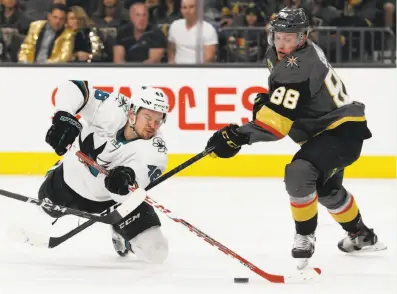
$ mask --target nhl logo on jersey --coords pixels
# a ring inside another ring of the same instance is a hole
[[[286,64],[286,68],[290,67],[291,69],[295,67],[299,68],[299,67],[298,63],[301,61],[297,59],[300,57],[289,56],[291,57],[287,57]]]

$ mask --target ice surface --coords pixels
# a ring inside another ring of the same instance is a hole
[[[131,257],[124,259],[117,256],[112,247],[109,227],[103,224],[96,224],[58,247],[53,249],[34,248],[28,245],[17,243],[6,234],[12,223],[18,222],[39,230],[45,230],[37,223],[35,206],[0,197],[0,294],[28,293],[52,294],[67,293],[140,293],[144,294],[161,293],[247,293],[305,293],[359,293],[397,293],[396,233],[397,189],[396,180],[345,180],[345,186],[355,197],[366,224],[374,228],[380,238],[388,247],[387,251],[350,256],[338,251],[336,243],[345,235],[339,225],[335,223],[324,208],[320,207],[316,249],[311,265],[320,267],[324,273],[318,280],[295,285],[270,284],[242,265],[206,243],[180,225],[160,215],[165,233],[169,237],[170,253],[165,265],[153,265],[138,261]],[[294,226],[287,197],[282,179],[239,179],[175,178],[163,183],[149,192],[150,196],[175,213],[267,272],[278,274],[287,274],[295,271],[290,252],[293,240]],[[42,179],[38,177],[0,177],[0,188],[35,198]],[[233,277],[250,277],[250,284],[233,284]],[[76,221],[72,216],[64,220],[67,229]]]

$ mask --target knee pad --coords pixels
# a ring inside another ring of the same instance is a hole
[[[161,231],[160,227],[156,226],[148,229],[137,235],[137,236],[130,240],[131,248],[138,258],[150,263],[158,264],[163,263],[166,259],[168,255],[168,241]]]
[[[159,218],[153,207],[144,202],[125,217],[122,220],[115,224],[113,226],[116,232],[123,236],[126,240],[130,240],[134,238],[143,232],[153,227],[160,227],[161,223]]]
[[[297,159],[292,162],[286,166],[285,171],[284,181],[286,186],[286,189],[289,195],[294,198],[302,198],[312,194],[316,191],[316,183],[319,176],[319,171],[308,161],[301,159]]]
[[[337,209],[343,207],[350,199],[350,195],[343,186],[341,189],[335,189],[328,192],[330,193],[326,195],[322,194],[319,194],[319,196],[318,201],[324,206],[328,209],[331,210]]]

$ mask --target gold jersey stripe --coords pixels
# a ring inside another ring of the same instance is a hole
[[[346,116],[334,122],[327,127],[326,130],[330,130],[335,128],[346,122],[361,122],[366,121],[366,120],[365,116],[355,117],[350,116]]]
[[[318,210],[317,205],[318,207],[318,198],[316,195],[316,198],[310,201],[306,204],[300,204],[292,203],[291,201],[291,207],[293,219],[300,222],[307,221],[311,219],[317,214]]]
[[[285,137],[289,132],[292,126],[293,121],[279,114],[268,107],[264,106],[256,113],[256,121],[258,125],[268,130],[278,137]],[[274,129],[275,132],[270,131]],[[265,125],[266,127],[262,126]]]
[[[331,213],[332,217],[339,223],[346,223],[351,221],[356,217],[357,217],[359,209],[354,199],[354,197],[351,197],[351,200],[348,206],[342,211],[338,213]]]

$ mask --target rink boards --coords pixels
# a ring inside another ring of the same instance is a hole
[[[46,131],[50,125],[56,99],[56,86],[69,78],[87,80],[97,88],[109,91],[119,91],[133,98],[134,91],[142,85],[149,85],[163,88],[170,99],[171,111],[163,128],[169,153],[169,169],[174,167],[203,150],[208,139],[214,131],[230,123],[242,124],[250,120],[253,99],[256,93],[267,89],[268,70],[264,68],[177,68],[157,67],[144,68],[110,67],[106,68],[90,67],[34,67],[7,68],[2,67],[0,73],[2,83],[0,117],[2,139],[0,146],[0,174],[43,175],[59,159],[46,144],[44,140]],[[365,142],[360,159],[346,170],[346,178],[396,178],[396,131],[397,94],[395,69],[353,69],[343,68],[336,71],[344,82],[351,99],[365,103],[368,123],[374,137]],[[280,141],[269,143],[260,143],[243,148],[239,155],[229,160],[206,158],[178,174],[186,176],[274,177],[283,177],[285,166],[300,147],[287,138]]]

